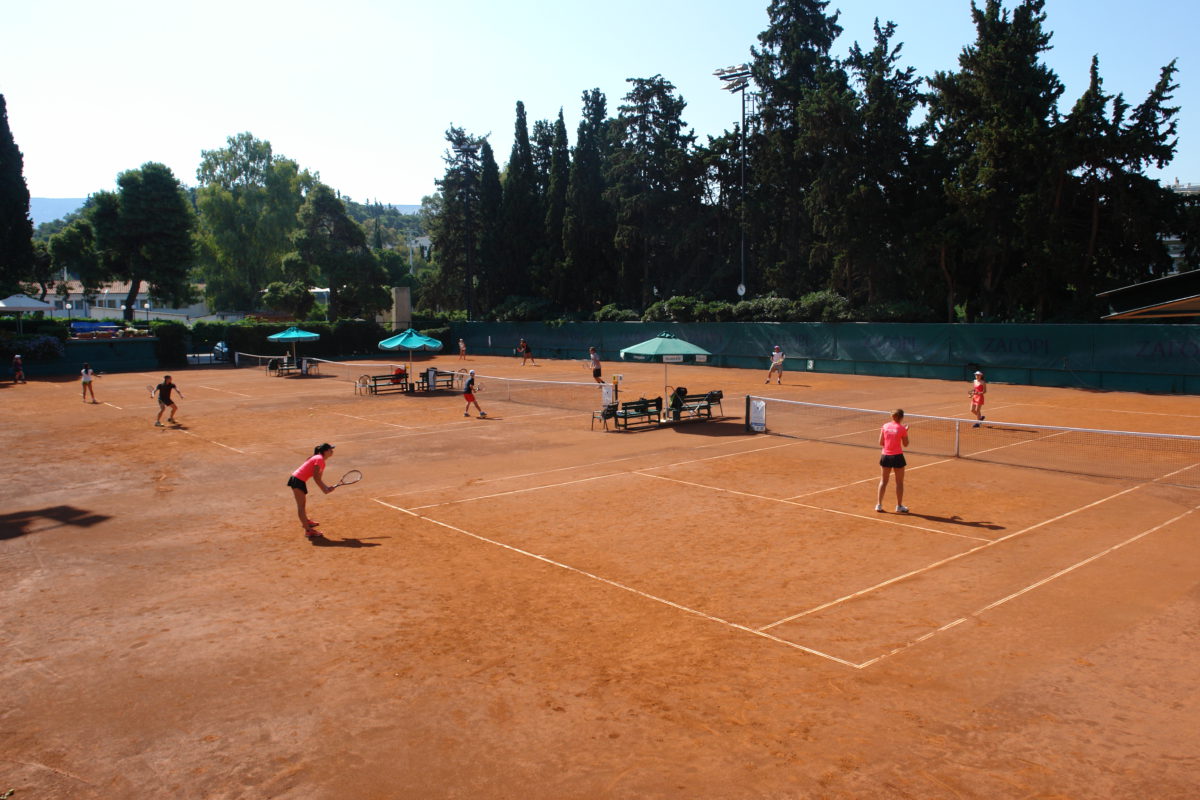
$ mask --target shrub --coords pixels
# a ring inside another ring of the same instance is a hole
[[[428,328],[419,330],[420,334],[436,339],[442,343],[443,347],[443,352],[446,352],[451,340],[451,328],[446,326]]]
[[[552,303],[544,299],[518,296],[510,296],[492,310],[492,315],[497,322],[515,322],[538,321],[549,318],[552,314],[554,307]]]
[[[22,335],[6,335],[0,336],[0,357],[7,361],[17,354],[22,355],[23,360],[31,362],[46,362],[56,360],[65,356],[65,348],[62,341],[56,336],[41,334],[26,334]]]
[[[185,366],[187,362],[187,356],[189,332],[187,326],[180,322],[156,320],[151,323],[151,332],[156,337],[155,350],[159,365],[163,367],[172,367]]]
[[[628,309],[621,309],[614,302],[604,306],[594,313],[593,317],[596,322],[619,322],[636,321],[640,318],[636,311]]]
[[[941,321],[937,312],[927,306],[908,300],[872,304],[864,307],[859,311],[857,316],[864,321],[893,322],[937,322]]]
[[[732,315],[734,320],[739,321],[786,322],[801,319],[795,303],[788,299],[770,295],[768,296],[740,301],[733,307]]]
[[[701,322],[726,322],[734,319],[734,305],[725,301],[698,302],[695,308],[695,320]]]
[[[802,296],[796,305],[800,320],[809,321],[834,322],[850,318],[850,308],[848,300],[835,292],[827,289],[806,294]]]

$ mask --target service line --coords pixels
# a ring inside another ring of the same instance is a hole
[[[1072,565],[1062,569],[1011,594],[982,607],[969,616],[976,617],[1011,601],[1047,584],[1056,579],[1068,574],[1168,526],[1195,512],[1200,506],[1197,506],[1115,545],[1109,547]],[[860,667],[864,668],[903,651],[961,623],[968,619],[964,617],[940,627],[902,646],[862,663]]]
[[[770,634],[714,616],[581,569],[471,532],[453,525],[419,514],[414,511],[374,498],[374,501],[384,506],[480,541],[542,562],[548,565],[567,571],[686,613],[744,633],[748,633],[833,662],[848,667],[860,669],[860,665]]]

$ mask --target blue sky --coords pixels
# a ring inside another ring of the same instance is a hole
[[[64,0],[56,3],[22,3],[7,10],[0,59],[0,85],[33,197],[80,197],[115,186],[116,174],[149,161],[163,161],[185,185],[193,185],[201,151],[223,147],[228,136],[247,130],[354,200],[417,204],[443,172],[444,131],[452,124],[489,138],[502,164],[510,151],[516,100],[524,101],[529,119],[553,119],[562,107],[573,143],[582,92],[598,86],[615,114],[629,78],[662,74],[688,103],[684,118],[702,139],[732,127],[740,114],[739,100],[722,91],[713,69],[745,61],[767,23],[767,0],[609,0],[605,3],[531,0],[433,2],[212,0],[204,3],[119,0],[103,3]],[[1091,56],[1098,53],[1106,89],[1138,104],[1153,86],[1163,65],[1178,58],[1176,105],[1182,106],[1177,160],[1154,177],[1200,183],[1200,57],[1195,55],[1200,3],[1146,0],[1135,6],[1110,0],[1049,0],[1047,28],[1055,34],[1046,60],[1067,87],[1061,106],[1066,111],[1086,85]],[[875,16],[898,23],[896,40],[904,43],[902,62],[924,75],[955,68],[958,53],[973,40],[969,0],[845,0],[829,4],[840,11],[844,32],[834,48],[841,55],[855,40],[869,46]]]

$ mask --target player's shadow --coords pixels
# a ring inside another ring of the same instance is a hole
[[[911,511],[905,516],[914,517],[918,517],[930,521],[937,522],[941,522],[954,525],[991,530],[1004,530],[1004,526],[993,523],[981,521],[971,521],[965,520],[958,515],[945,516],[917,513]]]
[[[355,548],[376,547],[381,545],[377,543],[354,538],[332,539],[323,536],[310,539],[311,544],[316,547],[332,547]]]
[[[13,539],[27,534],[44,532],[66,526],[89,527],[108,520],[109,516],[91,513],[85,510],[66,505],[62,505],[0,515],[0,540]],[[39,521],[45,521],[51,523],[38,525]]]

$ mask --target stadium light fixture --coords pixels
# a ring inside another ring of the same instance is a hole
[[[741,93],[741,119],[739,147],[740,165],[740,258],[741,274],[737,292],[740,298],[746,294],[745,264],[746,260],[745,229],[746,204],[745,199],[746,184],[745,175],[745,138],[747,90],[752,73],[749,65],[744,63],[716,70],[713,74],[723,82],[723,88],[731,93]]]

